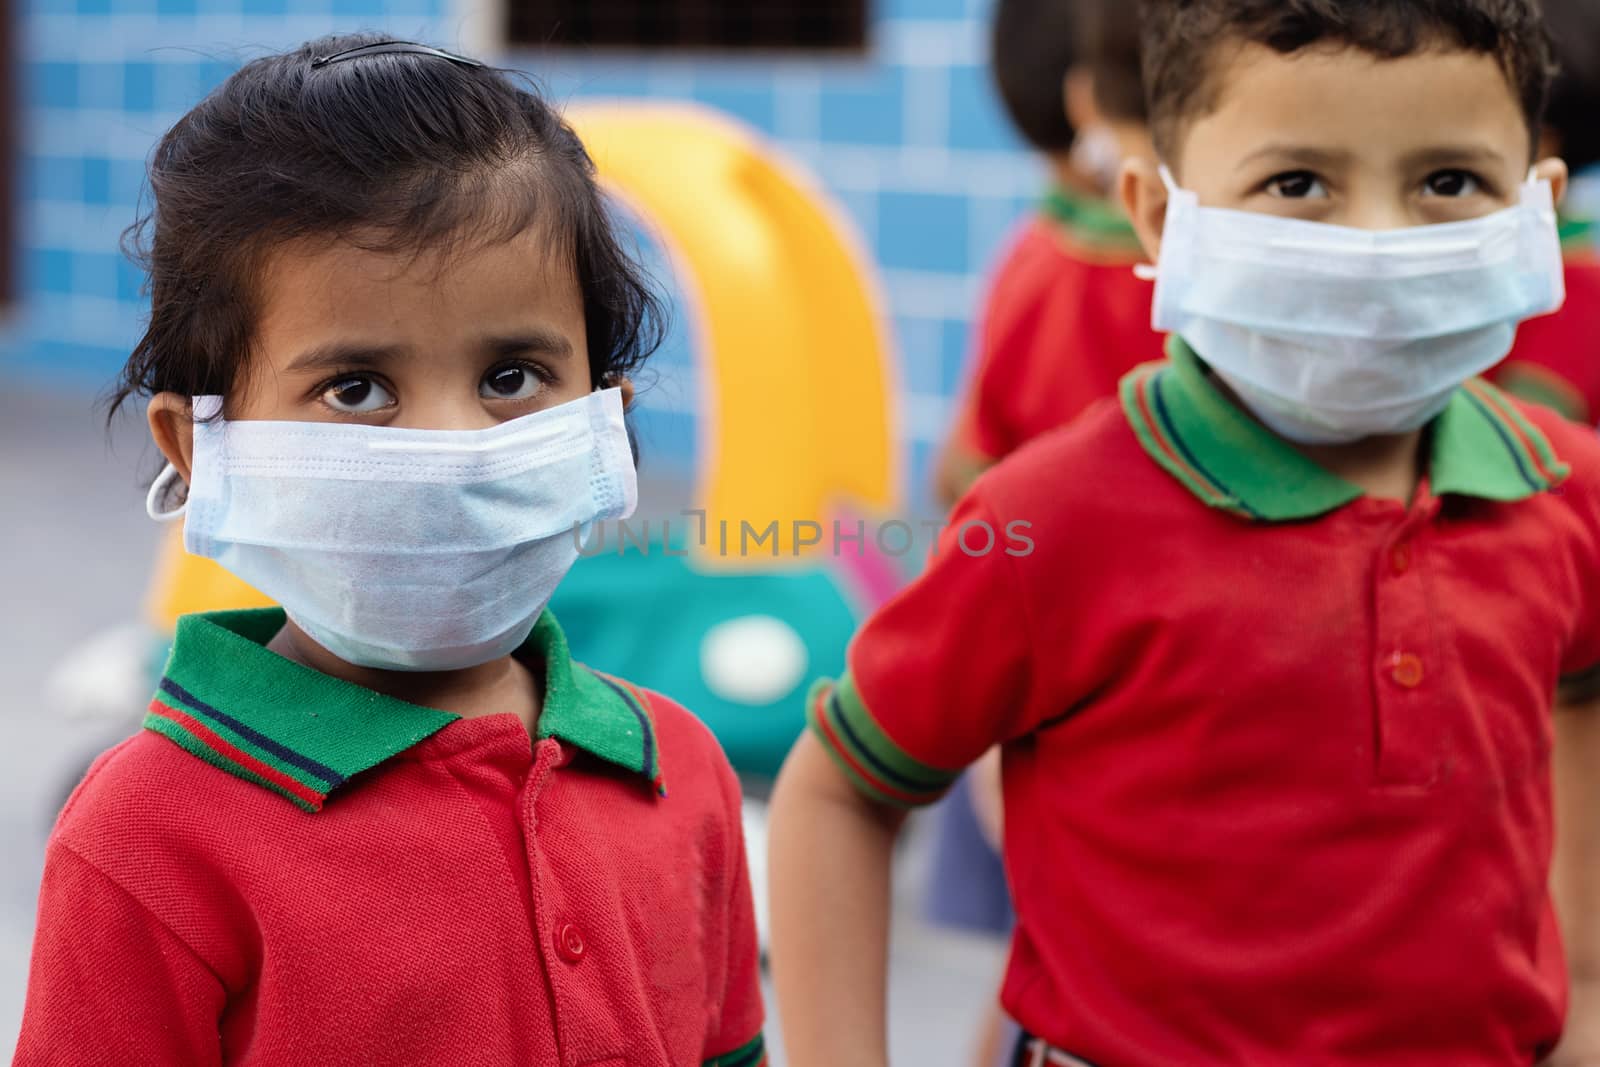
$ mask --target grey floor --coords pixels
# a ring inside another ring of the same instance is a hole
[[[108,437],[89,395],[0,390],[0,602],[0,675],[8,679],[7,734],[0,748],[0,846],[7,861],[0,870],[0,1048],[12,1048],[20,1021],[42,850],[55,809],[73,779],[93,755],[125,734],[130,721],[126,717],[70,718],[61,713],[79,676],[63,676],[58,666],[88,641],[137,619],[159,530],[144,514],[140,476],[154,471],[154,458],[138,419],[128,418]],[[896,1063],[966,1065],[968,1042],[999,973],[1003,950],[992,942],[934,931],[915,919],[926,850],[926,827],[914,828],[901,862],[897,885],[898,909],[891,978],[891,1045]]]

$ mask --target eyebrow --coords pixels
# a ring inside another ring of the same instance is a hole
[[[1243,157],[1238,164],[1239,169],[1265,157],[1276,157],[1286,162],[1313,167],[1331,167],[1349,160],[1352,154],[1346,150],[1320,148],[1313,146],[1284,143],[1270,143]]]
[[[1421,149],[1405,157],[1405,163],[1410,167],[1439,166],[1454,164],[1498,165],[1506,163],[1505,157],[1499,151],[1480,145],[1440,145]]]
[[[287,368],[289,372],[323,371],[345,369],[375,368],[411,357],[415,351],[408,345],[376,345],[358,342],[333,342],[308,349],[293,360]],[[486,336],[478,341],[477,348],[496,359],[519,355],[539,354],[560,358],[570,358],[574,347],[566,337],[553,331],[535,329],[515,334]]]

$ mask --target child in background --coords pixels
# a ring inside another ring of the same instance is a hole
[[[1112,394],[1123,373],[1160,355],[1161,337],[1150,326],[1151,283],[1132,271],[1144,257],[1132,226],[1111,198],[1124,157],[1152,155],[1145,119],[1136,6],[1124,0],[1000,0],[992,28],[992,70],[1006,108],[1017,129],[1046,160],[1053,184],[1040,211],[1024,225],[1000,263],[978,322],[975,368],[956,425],[937,462],[936,492],[949,507],[983,470],[1027,441],[1068,422],[1093,401]],[[998,753],[991,753],[960,779],[939,807],[929,886],[929,918],[945,926],[1007,934],[1014,919],[1000,857],[1001,813]],[[998,1063],[1007,1025],[996,1001],[980,1026],[972,1062],[980,1067]]]
[[[1035,436],[1067,422],[1094,401],[1113,392],[1121,375],[1137,364],[1160,357],[1160,337],[1150,328],[1151,285],[1131,270],[1143,258],[1136,236],[1120,208],[1109,199],[1123,158],[1151,155],[1138,68],[1136,8],[1118,0],[999,0],[993,26],[992,69],[1007,111],[1020,133],[1046,160],[1053,185],[1041,208],[1010,244],[993,276],[985,305],[979,315],[973,374],[954,429],[937,462],[936,491],[945,505],[952,503],[981,471]]]
[[[876,614],[851,644],[846,675],[811,692],[811,731],[795,746],[778,782],[771,820],[772,962],[794,1067],[883,1066],[889,857],[904,810],[938,798],[963,766],[1003,744],[1006,862],[1018,914],[1003,1002],[1024,1029],[1017,1063],[1288,1067],[1579,1065],[1600,1060],[1600,777],[1600,439],[1543,407],[1521,404],[1475,376],[1505,357],[1519,321],[1560,306],[1562,268],[1555,210],[1566,168],[1535,153],[1552,60],[1536,0],[1147,0],[1142,47],[1154,140],[1162,162],[1125,169],[1122,200],[1156,266],[1155,324],[1172,332],[1168,362],[1137,368],[1109,399],[997,464],[961,500],[928,571]],[[1027,523],[1028,547],[1001,543],[1016,523]]]
[[[475,59],[364,34],[327,38],[246,64],[165,134],[152,161],[151,321],[126,368],[117,401],[148,393],[150,430],[169,465],[151,489],[152,516],[185,515],[185,547],[216,560],[284,607],[184,616],[142,732],[98,759],[61,813],[48,847],[18,1065],[595,1064],[754,1066],[764,1062],[756,938],[735,777],[710,733],[673,702],[576,664],[546,603],[591,523],[631,512],[637,487],[624,418],[633,373],[661,336],[658,303],[613,233],[585,148],[543,99]]]
[[[1600,422],[1600,239],[1596,239],[1600,216],[1600,0],[1542,0],[1545,19],[1551,30],[1559,69],[1552,91],[1541,148],[1544,154],[1563,158],[1574,175],[1562,207],[1562,238],[1566,261],[1567,302],[1560,312],[1528,321],[1519,332],[1517,342],[1507,360],[1488,375],[1492,381],[1516,395],[1551,406],[1574,420],[1590,425]]]

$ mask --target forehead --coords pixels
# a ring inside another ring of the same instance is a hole
[[[1488,148],[1525,162],[1531,138],[1518,96],[1496,56],[1437,47],[1390,60],[1350,47],[1311,47],[1288,55],[1249,41],[1222,45],[1213,57],[1210,109],[1194,117],[1182,132],[1177,155],[1203,138],[1208,148],[1229,154],[1252,151],[1267,142],[1333,146],[1369,154],[1410,151],[1439,144]]]
[[[258,334],[264,343],[310,331],[378,329],[414,325],[438,328],[451,322],[483,324],[517,316],[562,320],[576,314],[581,322],[581,294],[571,251],[552,241],[541,226],[530,226],[506,241],[466,242],[440,249],[379,251],[348,241],[289,242],[272,249],[264,259],[257,288]]]

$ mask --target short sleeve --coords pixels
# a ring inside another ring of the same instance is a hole
[[[760,982],[760,944],[742,825],[741,792],[731,770],[723,765],[724,793],[728,798],[728,831],[731,836],[729,883],[726,977],[715,1019],[709,1029],[703,1067],[763,1067],[768,1062],[763,1035],[764,1010]]]
[[[1561,659],[1558,698],[1564,702],[1585,703],[1600,698],[1600,441],[1591,430],[1562,422],[1549,415],[1539,416],[1535,409],[1523,409],[1556,443],[1556,450],[1570,468],[1570,475],[1553,491],[1573,510],[1575,547],[1573,554],[1578,599],[1576,621]]]
[[[71,849],[57,842],[47,853],[22,1027],[14,1063],[20,1067],[162,1064],[208,1065],[221,1063],[219,1020],[226,996],[220,980],[190,948],[121,887]]]
[[[861,629],[847,651],[847,672],[835,681],[818,681],[808,697],[808,725],[856,788],[877,801],[901,807],[921,806],[940,797],[963,769],[993,745],[1025,734],[1041,717],[1034,668],[1033,629],[1019,585],[1017,559],[1030,553],[1033,544],[1024,532],[999,520],[980,497],[987,477],[955,509],[925,574],[882,607]]]

